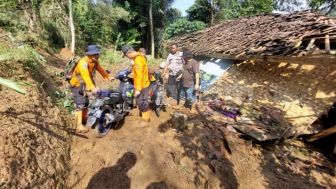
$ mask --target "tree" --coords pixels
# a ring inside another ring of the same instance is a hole
[[[336,12],[336,0],[310,0],[309,3],[310,6],[315,10],[319,10],[325,13],[326,14],[331,14],[335,12]]]
[[[154,48],[155,52],[158,52],[160,48],[162,38],[160,38],[165,28],[169,22],[168,19],[167,14],[170,10],[173,0],[140,0],[142,1],[136,0],[127,0],[129,1],[121,0],[115,0],[114,3],[122,7],[131,13],[132,17],[130,23],[119,22],[119,32],[124,33],[131,29],[137,29],[140,35],[141,47],[148,49],[152,49],[152,38],[154,39]],[[153,25],[153,38],[151,32],[151,21]],[[151,9],[152,13],[152,19],[150,19],[150,15],[149,13]],[[150,9],[150,4],[153,7]],[[136,46],[136,48],[140,47],[140,46]]]
[[[190,21],[184,18],[183,18],[176,20],[176,21],[168,26],[165,31],[166,38],[168,38],[168,39],[188,33],[200,30],[205,28],[206,26],[207,25],[200,21]]]
[[[170,24],[178,19],[182,17],[182,14],[180,10],[175,8],[169,8],[166,12],[165,16],[166,15],[167,24]]]
[[[153,24],[153,16],[152,9],[153,7],[152,0],[150,0],[149,7],[149,14],[150,26],[151,42],[151,53],[152,57],[155,57],[155,48],[154,39]]]
[[[69,23],[71,35],[71,47],[70,45],[71,49],[70,47],[72,53],[75,53],[75,29],[73,19],[73,15],[72,0],[68,0],[69,16]]]
[[[88,44],[100,44],[106,46],[113,46],[115,43],[118,37],[120,25],[120,22],[125,22],[126,26],[130,21],[132,17],[131,13],[122,7],[118,6],[115,4],[105,0],[96,0],[95,2],[84,0],[76,0],[74,12],[74,21],[76,24],[77,33],[76,37],[77,41],[77,46],[83,48]],[[119,38],[123,38],[123,34],[126,32],[121,32],[122,34]]]
[[[241,4],[240,16],[249,16],[256,15],[264,13],[271,13],[274,7],[274,1],[272,0],[244,0]]]
[[[194,4],[187,10],[189,20],[198,20],[206,23],[210,23],[212,26],[215,20],[215,17],[220,8],[219,3],[220,5],[220,0],[196,0]]]
[[[302,10],[307,9],[306,5],[308,4],[308,0],[276,0],[275,3],[275,9],[280,11],[284,11],[291,12],[297,10]]]
[[[194,4],[187,10],[189,20],[198,20],[202,21],[211,25],[217,21],[236,18],[264,13],[271,13],[273,9],[274,5],[274,0],[196,0]]]

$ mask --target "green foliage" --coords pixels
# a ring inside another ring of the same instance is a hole
[[[309,0],[309,4],[312,8],[316,10],[320,10],[325,13],[327,14],[336,15],[336,1],[334,0]]]
[[[165,32],[166,38],[170,38],[184,34],[200,30],[205,28],[206,26],[203,22],[199,21],[190,21],[186,19],[178,19],[178,20],[168,26]]]
[[[0,43],[0,62],[10,62],[11,64],[17,62],[22,62],[25,67],[28,68],[34,72],[35,72],[39,69],[40,63],[42,63],[45,61],[43,57],[37,53],[35,49],[34,49],[30,46],[26,45],[22,45],[18,47],[14,48],[10,48],[6,45]],[[3,85],[12,89],[22,94],[26,94],[25,90],[20,87],[24,85],[29,85],[28,83],[18,82],[11,81],[0,77],[0,85]]]
[[[188,19],[192,21],[199,20],[197,21],[201,21],[205,23],[210,23],[211,21],[211,14],[217,12],[219,7],[219,4],[218,6],[219,1],[215,0],[196,0],[194,4],[186,11],[188,14]]]
[[[119,6],[121,6],[128,11],[131,15],[131,21],[128,23],[122,22],[124,21],[119,22],[119,31],[122,35],[120,36],[126,41],[129,30],[135,29],[140,36],[135,40],[140,40],[142,44],[134,45],[135,48],[144,47],[150,52],[151,44],[150,26],[149,11],[150,0],[127,0],[129,1],[121,0],[114,0],[114,3]],[[171,5],[174,0],[153,0],[152,3],[153,24],[154,32],[156,52],[161,48],[161,40],[156,36],[160,36],[162,32],[167,26],[170,22],[174,20],[181,15],[179,13],[176,9],[171,9]]]
[[[220,5],[221,7],[221,8],[218,12],[216,16],[217,19],[220,20],[224,20],[237,18],[241,16],[242,6],[242,4],[236,0],[222,0]]]
[[[75,110],[75,106],[74,106],[72,97],[72,93],[70,89],[65,89],[67,90],[60,91],[56,91],[57,103],[58,106],[64,108],[69,112],[71,112]]]
[[[274,8],[274,0],[196,0],[194,4],[187,10],[188,15],[188,19],[192,21],[197,20],[203,21],[205,23],[210,24],[212,19],[212,14],[216,20],[213,21],[218,21],[237,18],[247,16],[255,15],[265,13],[271,13]]]
[[[97,4],[92,3],[94,2],[83,0],[79,0],[75,5],[75,13],[74,18],[76,26],[77,35],[77,40],[79,48],[85,48],[89,44],[102,44],[105,46],[110,46],[116,41],[118,34],[118,22],[123,21],[129,23],[131,16],[129,12],[123,8],[112,4],[105,1],[97,1]]]
[[[119,43],[117,44],[116,45],[120,47],[125,46],[123,45],[136,46],[138,45],[142,42],[139,39],[141,35],[135,28],[128,30],[119,36],[122,36],[119,39]]]
[[[256,15],[264,13],[271,13],[273,9],[274,5],[274,1],[272,0],[244,0],[241,4],[240,16],[249,16]]]
[[[45,61],[43,57],[37,53],[35,49],[28,45],[22,45],[16,48],[8,48],[7,46],[0,44],[0,61],[11,61],[20,62],[18,61],[25,63],[25,65],[34,71],[36,71],[40,65],[40,63],[42,63]]]
[[[103,49],[102,53],[100,57],[100,62],[105,65],[109,65],[113,64],[120,63],[123,61],[122,53],[118,51],[116,51],[112,49]]]
[[[170,24],[171,23],[182,17],[182,14],[180,10],[175,8],[171,8],[169,9],[168,9],[165,15],[166,15],[167,22]]]
[[[26,91],[19,86],[19,84],[10,80],[5,79],[0,77],[0,85],[2,85],[14,90],[19,93],[24,94],[26,94]]]

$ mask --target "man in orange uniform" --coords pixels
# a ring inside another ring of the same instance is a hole
[[[122,51],[124,54],[125,57],[126,55],[129,59],[133,60],[134,63],[132,67],[132,73],[133,75],[135,92],[134,93],[137,103],[137,105],[141,114],[143,120],[146,124],[147,126],[150,120],[149,102],[150,82],[149,78],[148,73],[147,59],[141,54],[137,52],[131,47],[126,45],[122,47]]]
[[[86,95],[85,92],[88,91],[94,93],[98,91],[98,89],[95,85],[94,78],[95,69],[102,75],[104,79],[109,79],[109,75],[99,64],[98,60],[100,55],[100,50],[98,46],[94,45],[89,45],[87,48],[86,56],[80,59],[73,71],[72,76],[70,82],[70,87],[72,91],[73,95],[73,99],[76,105],[75,119],[78,132],[87,132],[88,130],[82,123],[82,115],[85,104]]]

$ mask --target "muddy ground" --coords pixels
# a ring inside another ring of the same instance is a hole
[[[133,110],[131,116],[127,117],[125,123],[120,129],[111,131],[108,135],[102,138],[97,138],[93,130],[84,137],[74,137],[72,145],[69,184],[71,188],[196,188],[304,188],[332,188],[336,186],[336,180],[334,176],[334,162],[326,157],[321,153],[307,146],[300,140],[290,140],[265,143],[257,143],[237,132],[230,132],[226,135],[233,154],[225,153],[221,148],[221,140],[218,141],[217,133],[212,130],[209,122],[201,118],[202,111],[192,115],[187,109],[174,110],[168,107],[168,112],[164,113],[158,119],[153,113],[150,127],[137,127],[139,119],[137,110]],[[241,67],[237,65],[212,87],[216,94],[224,95],[228,94],[218,92],[219,87],[225,91],[225,86],[233,83],[226,83],[227,78],[236,77]],[[172,116],[177,110],[189,116],[186,130],[180,130],[173,127],[172,122]],[[217,127],[224,127],[226,118],[218,120]],[[101,88],[107,83],[99,82]],[[240,95],[230,94],[234,97],[240,97]],[[239,87],[234,88],[229,87],[238,91]]]
[[[0,188],[62,188],[66,187],[66,183],[65,179],[68,172],[68,163],[71,137],[70,136],[73,130],[68,123],[68,113],[60,109],[56,105],[56,91],[60,81],[54,75],[61,70],[51,63],[59,60],[50,56],[46,58],[46,63],[42,66],[34,68],[30,66],[25,62],[17,62],[13,61],[1,62],[0,67],[0,77],[9,78],[15,81],[23,81],[27,83],[24,87],[27,93],[26,95],[19,94],[7,88],[3,87],[0,91],[0,118],[1,122],[0,127]]]
[[[227,119],[218,119],[218,115],[214,117],[200,117],[202,111],[192,114],[184,109],[177,110],[188,115],[187,129],[181,130],[172,126],[172,115],[178,111],[170,108],[158,118],[152,113],[152,119],[149,127],[138,127],[138,111],[134,109],[121,128],[112,131],[106,136],[102,138],[97,138],[93,130],[84,135],[75,134],[71,125],[68,114],[56,107],[55,89],[66,86],[57,75],[61,69],[60,60],[50,56],[50,60],[36,75],[30,74],[32,70],[25,70],[21,64],[15,64],[15,74],[10,74],[5,64],[1,64],[1,77],[18,78],[29,82],[33,85],[27,88],[28,95],[23,96],[4,88],[1,90],[0,109],[1,126],[0,131],[0,188],[145,188],[152,189],[179,188],[183,189],[206,188],[210,189],[223,188],[336,188],[336,183],[334,169],[335,163],[320,152],[297,139],[264,143],[258,143],[233,130],[225,133],[225,137],[231,149],[231,154],[223,149],[223,137],[213,130],[214,127],[223,128]],[[220,81],[214,85],[212,93],[240,98],[239,92],[254,83],[261,85],[266,81],[259,81],[258,77],[272,81],[272,74],[260,76],[261,70],[265,71],[264,66],[246,64],[233,67]],[[116,83],[107,83],[97,76],[97,81],[100,87],[115,86]],[[111,66],[113,72],[129,66],[125,63]],[[248,70],[252,75],[246,74],[245,83],[237,82],[243,78],[243,70]],[[229,90],[221,90],[217,87],[225,89],[236,89],[231,93],[225,93]],[[332,90],[326,86],[325,93],[331,94]],[[318,101],[319,106],[327,106],[328,102],[322,104]],[[280,68],[273,77],[282,72]],[[232,83],[239,83],[239,87],[232,85]],[[317,84],[312,90],[318,92],[317,88]],[[325,97],[323,101],[333,99]],[[254,92],[260,90],[253,87]],[[251,80],[253,75],[255,81]]]

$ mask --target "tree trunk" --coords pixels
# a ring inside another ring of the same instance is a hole
[[[151,54],[154,59],[155,56],[155,51],[154,36],[153,25],[152,10],[152,0],[150,0],[149,10],[150,26],[151,42]]]
[[[73,0],[68,0],[69,12],[69,23],[71,35],[71,44],[70,48],[72,53],[75,53],[75,29],[73,19],[72,1]]]
[[[211,17],[211,25],[213,25],[214,21],[215,7],[215,0],[212,0],[211,3],[211,11],[210,9]]]

